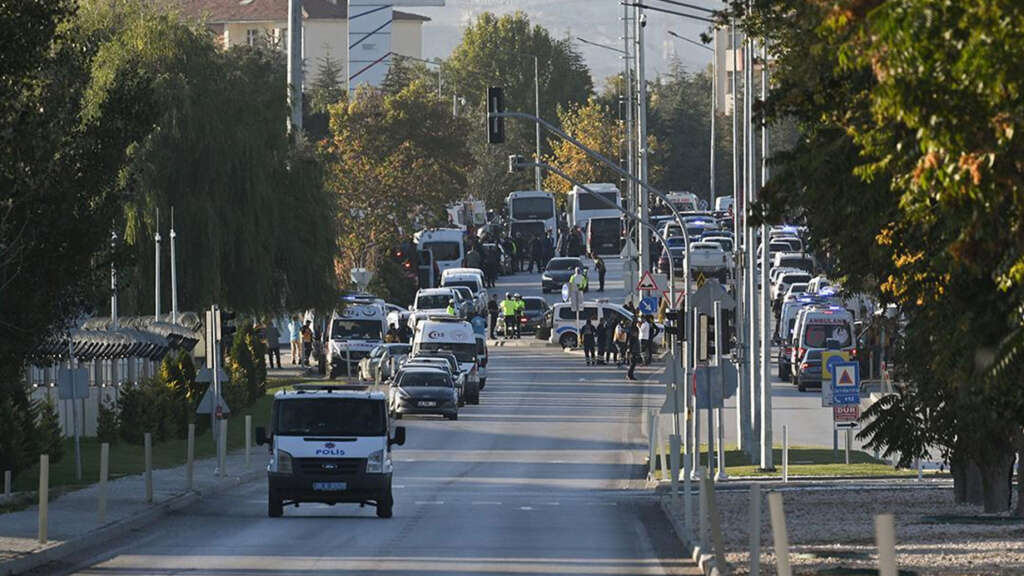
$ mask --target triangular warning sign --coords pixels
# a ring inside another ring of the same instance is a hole
[[[676,292],[675,302],[670,305],[674,309],[679,309],[683,307],[685,302],[685,292],[681,289]],[[666,290],[662,292],[662,299],[664,303],[670,303],[671,301],[670,297],[672,292]]]
[[[656,282],[653,276],[650,271],[646,271],[640,280],[637,285],[637,291],[655,291],[659,290]]]
[[[838,384],[842,386],[850,386],[855,385],[850,375],[850,370],[846,368],[842,368],[840,371],[840,376]]]

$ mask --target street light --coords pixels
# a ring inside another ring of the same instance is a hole
[[[535,131],[535,159],[538,164],[535,168],[535,188],[538,192],[542,190],[541,165],[540,167],[541,157],[541,131],[539,123]],[[512,52],[512,54],[522,57],[532,58],[534,61],[535,114],[538,118],[540,117],[539,100],[539,59],[536,55],[518,52]]]
[[[716,28],[715,41],[715,49],[710,48],[704,44],[685,37],[670,30],[667,32],[670,36],[699,47],[714,54],[712,64],[711,107],[710,130],[710,160],[709,209],[714,209],[715,193],[715,165],[716,149],[715,145],[716,117],[717,81],[718,76],[717,71],[717,30]]]

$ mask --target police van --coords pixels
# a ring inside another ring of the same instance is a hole
[[[558,303],[553,305],[546,315],[545,322],[551,329],[548,343],[557,344],[563,348],[573,348],[579,345],[579,337],[577,331],[577,314],[568,303]],[[619,305],[610,303],[606,300],[601,300],[585,302],[579,313],[579,327],[585,325],[587,319],[591,319],[595,327],[603,317],[613,326],[623,321],[632,322],[635,317],[630,311]],[[655,343],[660,343],[664,332],[663,326],[658,325],[659,332],[655,337]]]
[[[275,393],[269,431],[263,427],[256,427],[256,444],[268,446],[270,454],[268,468],[268,516],[281,517],[284,506],[309,502],[330,504],[351,503],[375,505],[377,517],[391,518],[393,511],[391,447],[405,442],[405,428],[391,426],[385,393],[354,386],[296,385],[294,390]]]
[[[422,353],[443,352],[453,353],[458,362],[460,372],[465,374],[464,389],[464,398],[467,403],[474,404],[479,403],[480,385],[480,375],[475,334],[469,322],[448,316],[432,316],[418,322],[415,331],[411,356],[413,358]]]
[[[383,337],[387,329],[387,317],[388,311],[382,300],[370,298],[355,297],[347,299],[347,305],[340,311],[334,311],[328,331],[330,374],[331,378],[341,375],[353,376],[358,374],[358,362],[383,341]]]

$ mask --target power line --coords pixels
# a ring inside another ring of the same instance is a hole
[[[654,7],[637,2],[622,2],[619,4],[623,5],[645,9],[669,14],[688,18],[708,23],[715,24],[714,20],[702,16],[698,16],[661,8]]]

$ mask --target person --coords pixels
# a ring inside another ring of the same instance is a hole
[[[555,250],[555,246],[551,231],[550,230],[546,232],[544,244],[544,253],[542,261],[545,268],[548,262],[554,257]]]
[[[514,328],[515,334],[515,338],[520,339],[521,337],[521,327],[522,323],[521,319],[525,316],[525,302],[522,298],[521,294],[517,293],[514,294],[515,310]]]
[[[446,314],[453,316],[456,314],[455,301],[454,299],[450,299],[447,307],[446,308]]]
[[[538,274],[543,271],[543,267],[542,263],[545,249],[544,246],[544,242],[536,236],[533,236],[530,242],[530,255],[531,259],[530,264],[530,268],[531,274],[535,266]]]
[[[487,331],[487,322],[485,318],[480,314],[478,312],[474,312],[470,321],[472,327],[475,334],[486,335]]]
[[[464,267],[471,268],[481,269],[483,265],[483,259],[480,253],[474,245],[466,254],[464,258]]]
[[[496,284],[496,279],[498,275],[498,268],[499,264],[498,259],[498,249],[496,246],[485,251],[484,260],[484,268],[486,287],[490,288],[494,288]]]
[[[490,338],[494,341],[496,338],[496,329],[499,313],[499,308],[495,293],[491,294],[487,306],[490,329]]]
[[[516,305],[512,298],[511,293],[506,292],[505,297],[499,304],[504,321],[503,335],[505,339],[511,339],[514,335],[515,327]]]
[[[582,271],[580,267],[576,267],[573,274],[569,277],[569,282],[573,284],[581,291],[586,291],[588,286],[588,280],[586,275],[582,274]]]
[[[628,332],[626,320],[622,320],[619,324],[616,325],[614,333],[614,350],[616,365],[617,367],[621,367],[626,360],[626,347],[628,339]]]
[[[521,234],[517,234],[515,238],[511,241],[513,265],[514,272],[522,272],[522,249],[524,248],[522,244],[522,238]]]
[[[640,354],[639,336],[637,324],[634,322],[628,333],[626,351],[628,356],[629,368],[627,374],[627,380],[637,380],[634,373],[637,364],[639,360]]]
[[[394,324],[390,324],[384,338],[384,343],[400,343],[400,334],[397,328]]]
[[[651,321],[649,316],[644,316],[640,322],[638,330],[639,335],[640,351],[644,355],[644,361],[645,365],[649,365],[651,360],[651,348],[650,344],[653,336],[653,324]]]
[[[599,254],[594,256],[595,264],[595,268],[598,273],[599,286],[598,291],[603,292],[604,291],[606,271],[606,266],[604,261]]]
[[[609,337],[608,330],[608,323],[606,317],[602,317],[597,326],[596,334],[597,354],[597,359],[596,363],[602,365],[606,363],[606,357]]]
[[[597,364],[595,353],[596,329],[591,318],[588,317],[584,326],[580,328],[585,359],[587,366]]]
[[[309,359],[313,349],[313,339],[314,335],[311,326],[311,321],[307,319],[304,323],[300,331],[301,341],[302,341],[301,364],[305,366],[309,366]]]
[[[273,368],[275,357],[278,369],[282,368],[280,352],[280,332],[272,320],[269,320],[266,325],[264,331],[267,346],[268,362],[268,368]]]
[[[290,347],[290,351],[293,365],[297,365],[300,361],[302,353],[300,335],[300,329],[301,325],[297,315],[292,315],[290,322],[288,324]]]
[[[645,364],[649,365],[651,362],[655,347],[655,339],[660,332],[659,328],[654,322],[652,317],[649,314],[646,318],[647,323],[650,325],[650,331],[649,336],[645,350],[646,358]]]

